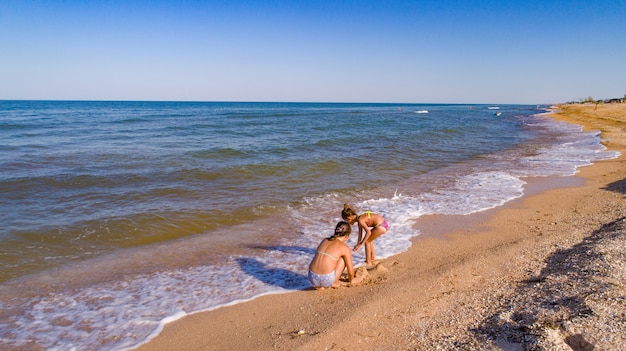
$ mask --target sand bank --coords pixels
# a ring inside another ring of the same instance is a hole
[[[626,104],[615,105],[562,105],[553,118],[584,126],[588,130],[600,130],[607,148],[621,152],[621,157],[582,168],[575,178],[529,179],[526,196],[503,207],[471,216],[435,216],[421,219],[418,225],[424,235],[414,241],[409,251],[385,260],[371,272],[366,284],[322,291],[310,290],[262,297],[252,301],[189,316],[167,325],[161,334],[137,350],[410,350],[461,349],[517,350],[528,349],[562,350],[626,349],[626,225],[624,221],[626,214]]]

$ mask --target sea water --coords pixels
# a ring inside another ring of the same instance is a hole
[[[5,349],[36,350],[125,350],[156,336],[164,324],[187,314],[245,301],[266,294],[281,293],[308,288],[307,267],[319,242],[331,234],[345,202],[359,211],[371,210],[386,217],[390,231],[375,241],[377,258],[385,258],[406,250],[420,232],[414,221],[427,214],[467,214],[493,208],[524,195],[526,177],[571,176],[582,166],[618,155],[604,150],[598,132],[583,132],[580,126],[557,122],[546,117],[538,106],[502,105],[496,112],[488,105],[281,103],[25,101],[0,101],[0,344]],[[364,249],[354,254],[356,265],[363,264]],[[347,244],[356,243],[354,234]]]

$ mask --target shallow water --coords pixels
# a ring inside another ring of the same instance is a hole
[[[383,258],[406,250],[418,232],[413,225],[416,219],[427,214],[466,214],[496,207],[523,195],[525,176],[569,176],[579,167],[617,155],[603,150],[597,132],[582,132],[580,127],[548,120],[535,106],[501,105],[498,118],[486,105],[124,102],[0,101],[0,166],[1,171],[0,228],[0,340],[7,345],[24,348],[116,350],[130,348],[157,333],[164,322],[195,311],[206,310],[269,293],[287,292],[308,287],[305,270],[320,239],[331,234],[344,203],[383,214],[390,224],[389,233],[376,240],[376,256]],[[354,255],[358,265],[363,259],[363,251]]]

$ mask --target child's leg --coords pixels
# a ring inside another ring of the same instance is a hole
[[[373,242],[369,241],[368,241],[366,242],[365,243],[365,263],[366,265],[370,265],[372,264],[373,256],[372,257],[373,251]]]
[[[373,264],[375,259],[374,248],[373,241],[387,231],[388,230],[383,227],[375,227],[371,232],[371,234],[368,240],[365,244],[366,254],[366,264]]]

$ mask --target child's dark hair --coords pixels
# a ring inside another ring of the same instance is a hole
[[[349,217],[357,214],[348,204],[344,204],[344,208],[341,213],[342,218],[345,220]]]
[[[327,239],[333,241],[334,240],[339,237],[349,236],[351,233],[351,228],[350,224],[344,221],[340,221],[336,226],[334,232],[332,236]]]

